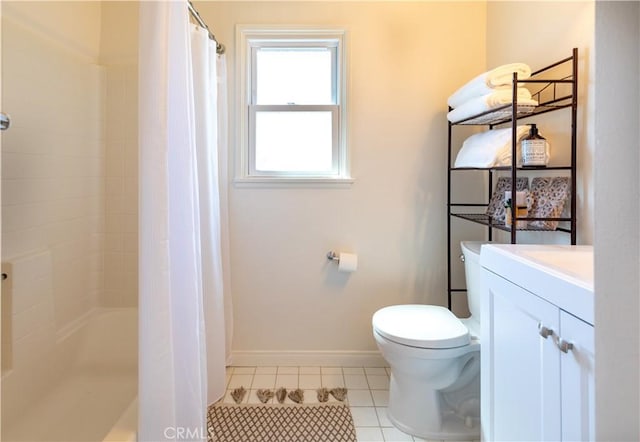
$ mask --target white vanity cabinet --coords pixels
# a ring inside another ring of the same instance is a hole
[[[560,310],[560,336],[572,344],[572,348],[566,353],[561,353],[561,396],[562,436],[561,441],[590,441],[595,440],[595,393],[594,370],[594,326]]]
[[[594,333],[592,312],[593,290],[588,281],[575,276],[584,276],[574,272],[566,277],[566,270],[557,267],[565,263],[569,266],[589,263],[582,257],[573,261],[570,254],[554,260],[552,266],[545,262],[545,254],[527,253],[545,246],[497,246],[483,247],[481,262],[485,268],[489,291],[482,303],[482,431],[484,441],[594,441]],[[575,308],[586,318],[581,319],[571,312],[572,305],[581,301],[587,304]],[[582,247],[560,248],[553,245],[551,251],[587,251]],[[577,289],[566,284],[578,283]]]

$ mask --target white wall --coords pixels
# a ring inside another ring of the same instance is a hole
[[[640,378],[640,308],[639,259],[640,245],[638,221],[640,214],[640,188],[638,179],[640,126],[640,2],[597,2],[595,12],[596,61],[595,126],[596,139],[595,162],[595,194],[596,218],[595,222],[596,398],[596,440],[617,441],[640,440]]]
[[[292,350],[367,351],[375,349],[370,322],[373,312],[383,306],[400,303],[446,303],[446,211],[446,97],[476,73],[485,69],[485,3],[411,2],[200,2],[195,4],[218,38],[227,46],[231,92],[234,86],[235,24],[313,24],[341,26],[348,30],[350,119],[349,134],[354,185],[340,188],[261,188],[231,187],[231,247],[234,314],[234,351],[281,351]],[[336,267],[324,257],[329,250],[358,252],[360,262],[358,272],[348,275],[336,273]],[[236,113],[232,93],[231,117]]]

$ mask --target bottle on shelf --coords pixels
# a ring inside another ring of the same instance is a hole
[[[536,124],[531,124],[530,133],[521,141],[522,159],[522,167],[545,167],[548,163],[548,144],[545,138],[539,135]]]

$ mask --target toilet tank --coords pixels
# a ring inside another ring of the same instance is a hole
[[[480,255],[481,245],[490,243],[485,241],[461,241],[461,247],[464,258],[465,275],[467,291],[467,298],[469,310],[472,318],[476,321],[480,321],[481,314],[480,309],[481,298],[488,290],[484,280],[483,269],[480,263]]]

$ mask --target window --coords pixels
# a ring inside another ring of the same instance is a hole
[[[346,105],[344,49],[344,31],[320,29],[287,29],[238,27],[238,71],[240,75],[238,124],[239,134],[238,168],[235,179],[239,182],[298,182],[302,181],[337,182],[350,182],[346,138]]]

